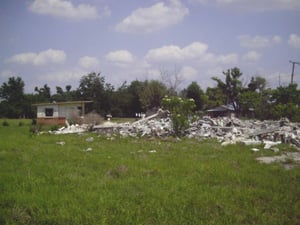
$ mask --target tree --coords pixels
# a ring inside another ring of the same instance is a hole
[[[211,78],[217,82],[217,86],[223,93],[227,98],[226,101],[227,104],[231,104],[234,108],[237,114],[240,114],[239,95],[242,89],[242,82],[239,80],[242,75],[239,68],[235,67],[236,68],[229,69],[225,72],[222,73],[225,77],[225,82],[220,79],[216,77]]]
[[[89,107],[86,108],[87,112],[92,110],[92,109],[96,110],[97,113],[102,113],[100,114],[106,113],[103,111],[105,111],[102,106],[106,104],[103,102],[104,92],[104,88],[105,80],[103,76],[102,77],[100,73],[97,73],[93,72],[88,74],[81,77],[79,86],[77,90],[78,95],[81,100],[92,100],[94,104],[91,104],[91,108]]]
[[[156,109],[160,107],[162,98],[166,95],[167,91],[167,90],[166,86],[162,83],[156,80],[151,80],[150,82],[146,82],[145,84],[145,88],[141,94],[140,95],[140,99],[143,109],[147,111],[148,110]]]
[[[25,85],[23,81],[20,77],[10,77],[7,82],[3,83],[0,89],[0,99],[4,99],[1,101],[0,108],[0,116],[4,117],[13,118],[17,118],[23,116],[24,110],[23,112],[24,102],[24,87]]]
[[[145,89],[147,82],[143,81],[142,81],[134,80],[136,81],[132,81],[130,85],[128,87],[128,91],[131,97],[130,106],[132,116],[133,115],[136,113],[141,113],[143,110],[140,98],[141,94]]]
[[[252,77],[250,83],[248,85],[248,90],[254,92],[254,91],[258,91],[260,93],[265,89],[266,85],[266,79],[262,77],[258,76],[254,77]]]
[[[183,91],[184,93],[184,97],[189,99],[193,99],[196,105],[195,110],[200,110],[202,109],[204,105],[204,101],[203,97],[204,95],[203,91],[197,83],[198,82],[193,82]]]
[[[250,83],[248,84],[248,88],[243,89],[239,95],[240,111],[243,116],[250,116],[248,115],[254,116],[257,118],[261,118],[265,115],[266,115],[263,109],[267,108],[267,102],[264,98],[268,96],[263,94],[265,89],[266,83],[266,79],[258,76],[256,77],[252,77]]]
[[[215,107],[225,104],[226,104],[226,99],[228,99],[224,95],[221,89],[217,87],[212,87],[214,88],[208,87],[206,90],[205,98],[206,96],[205,103],[207,109]]]
[[[166,86],[167,90],[169,96],[177,96],[179,89],[180,84],[183,82],[183,77],[181,73],[180,75],[180,72],[177,67],[174,67],[174,70],[171,72],[167,70],[163,69],[160,70],[160,73],[161,79],[164,85]]]
[[[36,87],[35,86],[34,91],[38,93],[38,98],[40,102],[51,102],[51,91],[50,87],[46,84],[44,84],[44,86],[40,88]]]
[[[271,113],[272,119],[278,119],[282,117],[286,117],[293,121],[297,122],[300,121],[300,107],[299,109],[300,103],[300,92],[297,88],[297,84],[290,84],[289,86],[285,87],[281,86],[276,89],[272,91],[272,94],[270,99],[271,105]]]

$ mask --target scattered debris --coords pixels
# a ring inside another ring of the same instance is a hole
[[[82,151],[88,152],[93,150],[91,149],[93,148],[88,147],[90,148],[88,148]]]
[[[60,141],[55,143],[58,145],[63,145],[61,146],[65,145],[65,142],[64,141]]]
[[[57,130],[53,131],[49,131],[49,133],[54,134],[64,134],[77,133],[81,133],[85,132],[89,130],[89,125],[85,124],[81,125],[76,124],[74,125],[69,125],[67,122],[67,127],[62,127]]]
[[[256,158],[259,162],[267,164],[276,163],[282,163],[285,169],[291,169],[297,165],[299,166],[300,160],[300,152],[286,152],[285,154],[278,156],[270,156],[260,157]]]
[[[154,150],[149,150],[149,153],[156,153],[158,151]]]
[[[89,137],[85,139],[87,140],[85,141],[89,142],[93,142],[94,141],[94,137]]]

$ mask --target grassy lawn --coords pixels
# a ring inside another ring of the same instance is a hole
[[[258,163],[255,158],[259,156],[275,154],[268,150],[253,153],[249,146],[235,145],[223,147],[214,141],[199,141],[187,139],[179,141],[173,138],[163,139],[139,139],[99,136],[93,133],[65,135],[34,135],[30,133],[30,121],[15,121],[7,120],[9,126],[4,126],[0,119],[0,224],[34,224],[39,225],[70,224],[110,224],[114,225],[159,224],[182,225],[193,224],[300,224],[300,167],[289,170],[284,169],[280,164],[267,165]],[[281,151],[285,151],[289,146],[280,146]]]

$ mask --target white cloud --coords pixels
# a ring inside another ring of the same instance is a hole
[[[285,10],[300,11],[300,1],[298,0],[250,0],[252,1],[246,0],[194,0],[190,0],[193,2],[198,2],[202,4],[207,4],[215,6],[224,7],[228,7],[226,8],[233,9],[247,11],[263,12],[268,11],[279,11]]]
[[[30,4],[29,9],[33,12],[34,12],[38,14],[49,15],[71,19],[77,20],[90,19],[95,19],[101,16],[106,16],[110,15],[110,11],[108,7],[104,8],[101,13],[98,13],[97,9],[93,6],[88,4],[80,4],[76,6],[73,5],[71,1],[65,0],[35,0]]]
[[[182,67],[179,73],[179,74],[184,80],[188,80],[190,81],[196,79],[196,75],[198,74],[198,71],[194,68],[190,66],[185,66],[183,67]]]
[[[99,60],[97,58],[88,56],[84,56],[79,59],[79,65],[82,67],[86,69],[93,69],[99,67]]]
[[[122,65],[126,64],[130,64],[130,63],[134,62],[134,56],[129,51],[125,50],[119,50],[115,51],[112,51],[107,54],[106,53],[105,59],[110,62],[121,65],[122,63]]]
[[[190,59],[194,59],[198,57],[203,56],[205,55],[208,48],[209,47],[205,44],[200,42],[195,42],[183,48],[174,45],[164,46],[163,47],[149,50],[145,57],[147,61],[158,62],[177,62]]]
[[[183,19],[189,12],[188,8],[187,8],[181,4],[180,0],[169,0],[169,4],[165,4],[164,2],[159,2],[147,8],[139,8],[133,11],[129,16],[124,19],[118,24],[115,26],[115,30],[119,32],[147,33],[148,33],[160,30],[172,25],[176,24],[183,20]]]
[[[0,79],[6,79],[10,77],[16,76],[15,73],[9,70],[3,70],[5,71],[1,71],[0,74]]]
[[[147,61],[158,62],[174,62],[183,60],[183,53],[181,48],[177,46],[173,45],[168,45],[170,46],[165,46],[158,48],[149,50],[145,57]]]
[[[8,59],[7,62],[11,63],[24,64],[29,64],[37,66],[44,65],[51,63],[61,64],[65,62],[66,58],[66,56],[65,52],[61,50],[49,49],[48,50],[42,51],[38,53],[30,52],[17,54]]]
[[[261,54],[255,51],[251,51],[247,52],[243,57],[243,60],[250,63],[256,62],[261,58]]]
[[[271,37],[265,36],[261,36],[257,35],[252,37],[253,36],[247,35],[239,35],[238,38],[240,42],[240,46],[246,48],[255,49],[259,49],[269,47],[275,44],[279,44],[281,41],[281,37],[277,35]]]
[[[48,73],[45,74],[38,77],[38,80],[45,82],[47,81],[51,82],[55,82],[56,84],[60,83],[73,82],[74,80],[79,81],[79,80],[84,74],[88,74],[87,73],[86,71],[76,70],[62,70],[64,71],[59,71]]]
[[[238,54],[234,53],[229,53],[231,54],[217,56],[216,58],[216,62],[217,62],[223,65],[228,65],[235,66],[238,62]]]
[[[300,48],[300,36],[295,34],[291,34],[289,37],[288,44],[294,48]]]

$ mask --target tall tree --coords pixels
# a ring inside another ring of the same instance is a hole
[[[260,93],[265,89],[266,85],[266,79],[262,77],[258,76],[254,77],[252,77],[250,83],[249,82],[248,87],[249,91],[258,91]]]
[[[197,83],[198,82],[192,82],[184,91],[184,93],[185,97],[189,99],[193,99],[196,105],[195,110],[200,110],[202,109],[204,105],[204,101],[203,96],[204,95],[203,91]]]
[[[44,86],[40,88],[35,86],[34,91],[38,93],[39,101],[42,102],[42,101],[45,102],[51,102],[51,88],[46,84],[44,84]]]
[[[179,91],[179,87],[182,83],[184,79],[178,68],[175,66],[173,70],[174,71],[170,71],[165,69],[161,69],[160,72],[161,79],[163,84],[166,86],[167,90],[169,96],[177,96]]]
[[[80,80],[80,83],[77,92],[81,100],[91,100],[94,102],[91,106],[91,108],[87,107],[87,111],[89,111],[93,109],[97,112],[103,114],[105,113],[103,107],[106,103],[103,102],[104,98],[104,92],[105,78],[99,73],[97,73],[93,72],[83,76]]]
[[[23,81],[20,77],[9,77],[8,82],[4,82],[0,88],[0,99],[4,99],[1,101],[0,108],[0,116],[5,117],[11,118],[15,118],[23,116],[24,112],[23,107],[24,109],[24,87],[25,85]]]
[[[142,104],[143,107],[146,111],[149,110],[155,109],[160,107],[161,101],[163,97],[167,94],[167,89],[165,85],[163,83],[156,80],[151,80],[151,81],[144,83],[146,84],[145,88],[141,94],[140,95],[140,100]]]
[[[223,93],[227,98],[226,104],[231,104],[234,108],[237,114],[239,114],[240,110],[239,99],[239,95],[242,89],[242,82],[239,80],[242,75],[239,68],[235,67],[236,68],[229,69],[225,72],[222,73],[225,77],[225,81],[223,81],[217,77],[213,77],[212,79],[217,82],[217,87],[220,88]]]

